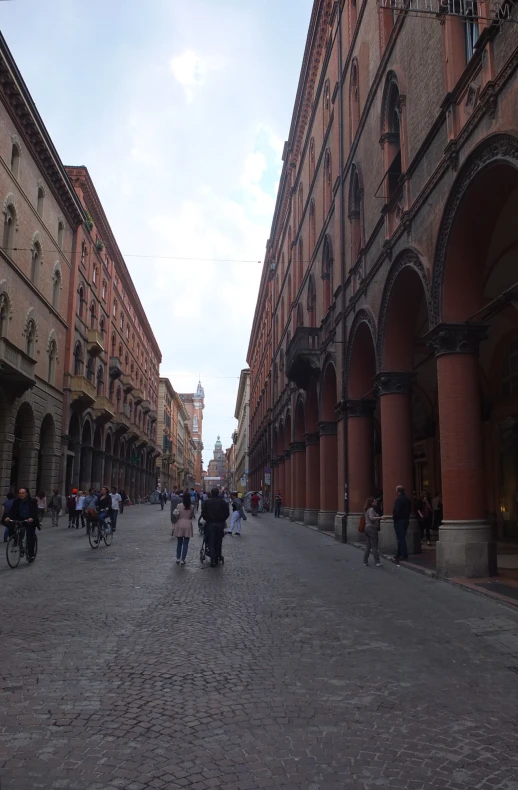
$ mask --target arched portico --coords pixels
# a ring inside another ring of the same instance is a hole
[[[292,514],[293,503],[292,494],[292,465],[290,445],[292,440],[292,426],[291,415],[288,411],[285,421],[284,438],[285,447],[284,451],[285,463],[285,499],[284,501],[285,515],[292,519]]]
[[[317,525],[320,506],[320,439],[318,429],[318,392],[316,379],[312,378],[308,386],[305,407],[305,465],[305,497],[304,524]]]
[[[41,425],[39,436],[38,467],[36,485],[36,492],[43,490],[49,498],[51,494],[52,487],[57,477],[57,469],[59,456],[56,452],[55,439],[55,426],[53,416],[47,413],[44,418]]]
[[[337,468],[338,464],[337,437],[337,430],[335,408],[337,401],[337,381],[335,364],[329,359],[323,370],[320,394],[321,407],[320,412],[321,418],[318,424],[320,443],[320,507],[318,517],[318,526],[321,531],[335,531],[335,516],[337,512],[338,494],[337,488],[338,484]]]
[[[306,471],[305,416],[304,400],[300,395],[297,401],[295,410],[294,433],[294,440],[290,445],[292,469],[292,485],[293,505],[291,518],[296,521],[303,521],[306,500],[305,493]]]
[[[35,419],[33,410],[29,402],[23,402],[17,412],[14,427],[14,440],[12,451],[10,481],[10,488],[14,491],[21,486],[28,487],[33,495],[36,483],[38,447],[36,442]]]

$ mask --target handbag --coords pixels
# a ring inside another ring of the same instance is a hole
[[[363,513],[360,518],[359,524],[358,527],[358,532],[363,533],[365,532],[365,528],[366,524],[365,516]]]

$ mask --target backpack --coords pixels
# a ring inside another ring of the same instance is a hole
[[[363,533],[365,532],[365,528],[366,524],[365,516],[363,513],[360,518],[359,524],[358,527],[358,532]]]

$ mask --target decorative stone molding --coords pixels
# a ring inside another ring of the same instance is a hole
[[[336,422],[326,421],[320,421],[318,425],[319,436],[335,436],[337,433],[337,427]]]
[[[305,441],[298,441],[294,442],[290,442],[290,452],[293,454],[301,452],[304,452],[306,448],[306,444]]]
[[[452,189],[444,209],[442,221],[437,240],[432,288],[432,305],[433,325],[439,324],[442,318],[442,291],[448,246],[451,233],[457,216],[457,212],[466,192],[479,172],[496,161],[506,161],[518,168],[518,138],[509,134],[502,133],[492,135],[475,148],[466,160]]]
[[[488,337],[488,328],[482,324],[477,324],[455,323],[453,324],[439,324],[430,332],[426,338],[427,344],[434,349],[436,357],[449,354],[463,354],[478,355],[480,343]]]
[[[24,323],[24,329],[23,336],[26,337],[28,325],[31,320],[34,322],[35,328],[35,343],[37,343],[39,335],[38,327],[38,323],[36,317],[36,313],[34,308],[30,307],[27,312]]]
[[[50,353],[51,349],[52,343],[55,343],[56,353],[56,359],[58,359],[58,343],[56,331],[52,328],[49,334],[47,346],[47,353]]]
[[[19,214],[15,197],[14,193],[8,193],[4,199],[3,208],[3,215],[5,220],[9,206],[10,206],[14,209],[15,217],[15,231],[17,232],[19,229]]]
[[[284,450],[284,458],[288,461],[291,455],[291,449],[286,449],[288,450]]]
[[[375,355],[377,344],[376,338],[377,332],[375,320],[370,310],[362,308],[356,314],[350,329],[345,364],[346,367],[345,372],[346,380],[348,380],[350,369],[355,337],[357,331],[361,323],[365,323],[370,331]]]
[[[413,383],[416,378],[416,374],[412,372],[391,372],[383,371],[378,374],[375,379],[375,388],[378,395],[381,396],[391,394],[409,394]]]
[[[376,401],[369,399],[352,399],[346,401],[346,412],[348,418],[354,418],[359,417],[363,418],[366,417],[371,418],[376,407]]]
[[[320,436],[319,431],[311,433],[306,433],[305,436],[305,443],[306,447],[316,445],[318,445]]]

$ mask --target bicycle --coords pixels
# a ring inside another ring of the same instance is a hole
[[[88,535],[90,546],[94,549],[98,547],[103,539],[106,546],[111,546],[113,539],[113,532],[110,516],[103,521],[99,518],[95,521],[90,521],[90,530]]]
[[[36,533],[34,536],[34,555],[30,557],[27,550],[27,531],[25,526],[25,522],[9,520],[9,526],[14,528],[14,534],[9,536],[6,546],[6,557],[9,567],[13,569],[18,566],[22,556],[26,557],[28,563],[30,564],[35,560],[37,553],[38,542]]]

